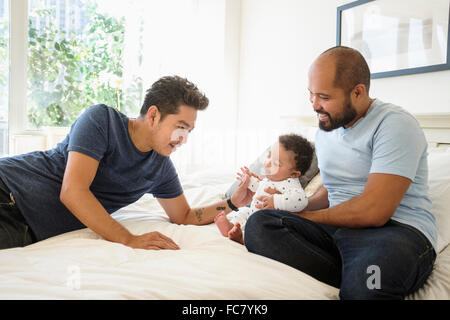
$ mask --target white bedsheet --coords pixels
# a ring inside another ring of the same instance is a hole
[[[241,245],[222,237],[214,225],[204,226],[184,226],[172,224],[152,196],[145,196],[138,202],[112,215],[132,232],[138,234],[157,230],[173,239],[182,249],[176,251],[168,250],[150,251],[131,248],[104,240],[88,229],[79,230],[48,239],[24,248],[17,248],[0,251],[0,299],[209,299],[338,299],[338,290],[284,264],[250,253]],[[227,187],[231,184],[234,175],[205,172],[187,177],[182,182],[187,197],[192,206],[201,206],[220,200]],[[450,248],[446,248],[437,258],[435,269],[424,287],[408,299],[450,299]]]

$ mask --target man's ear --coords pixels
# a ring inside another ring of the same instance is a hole
[[[154,125],[159,123],[160,119],[160,115],[161,115],[157,106],[153,105],[149,107],[149,108],[147,111],[146,117],[149,124],[153,126]]]
[[[359,84],[355,86],[352,93],[353,93],[355,98],[364,98],[367,93],[367,92],[366,88],[364,84]]]

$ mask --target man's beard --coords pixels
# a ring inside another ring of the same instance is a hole
[[[319,128],[325,131],[331,131],[340,127],[342,127],[354,120],[357,115],[357,112],[351,104],[352,103],[348,100],[347,100],[343,111],[341,115],[337,116],[333,119],[328,112],[322,111],[323,112],[318,112],[316,113],[326,114],[328,117],[329,124],[328,125],[324,124],[327,122],[321,121],[319,119]]]

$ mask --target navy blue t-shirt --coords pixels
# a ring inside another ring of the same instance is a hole
[[[21,212],[39,240],[86,227],[60,202],[60,194],[63,177],[69,151],[80,152],[99,161],[99,167],[90,189],[109,214],[136,201],[145,193],[150,193],[159,198],[175,198],[183,193],[176,171],[170,158],[161,155],[154,151],[142,152],[137,149],[130,138],[128,130],[128,117],[114,109],[104,105],[97,105],[88,109],[74,123],[65,139],[52,150],[44,151],[37,151],[17,156],[0,159],[0,177],[11,191]]]

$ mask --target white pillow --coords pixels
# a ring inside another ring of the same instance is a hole
[[[432,211],[436,219],[437,237],[437,241],[436,245],[439,253],[450,243],[450,148],[446,152],[430,152],[428,156],[429,176],[429,195],[432,202]]]

